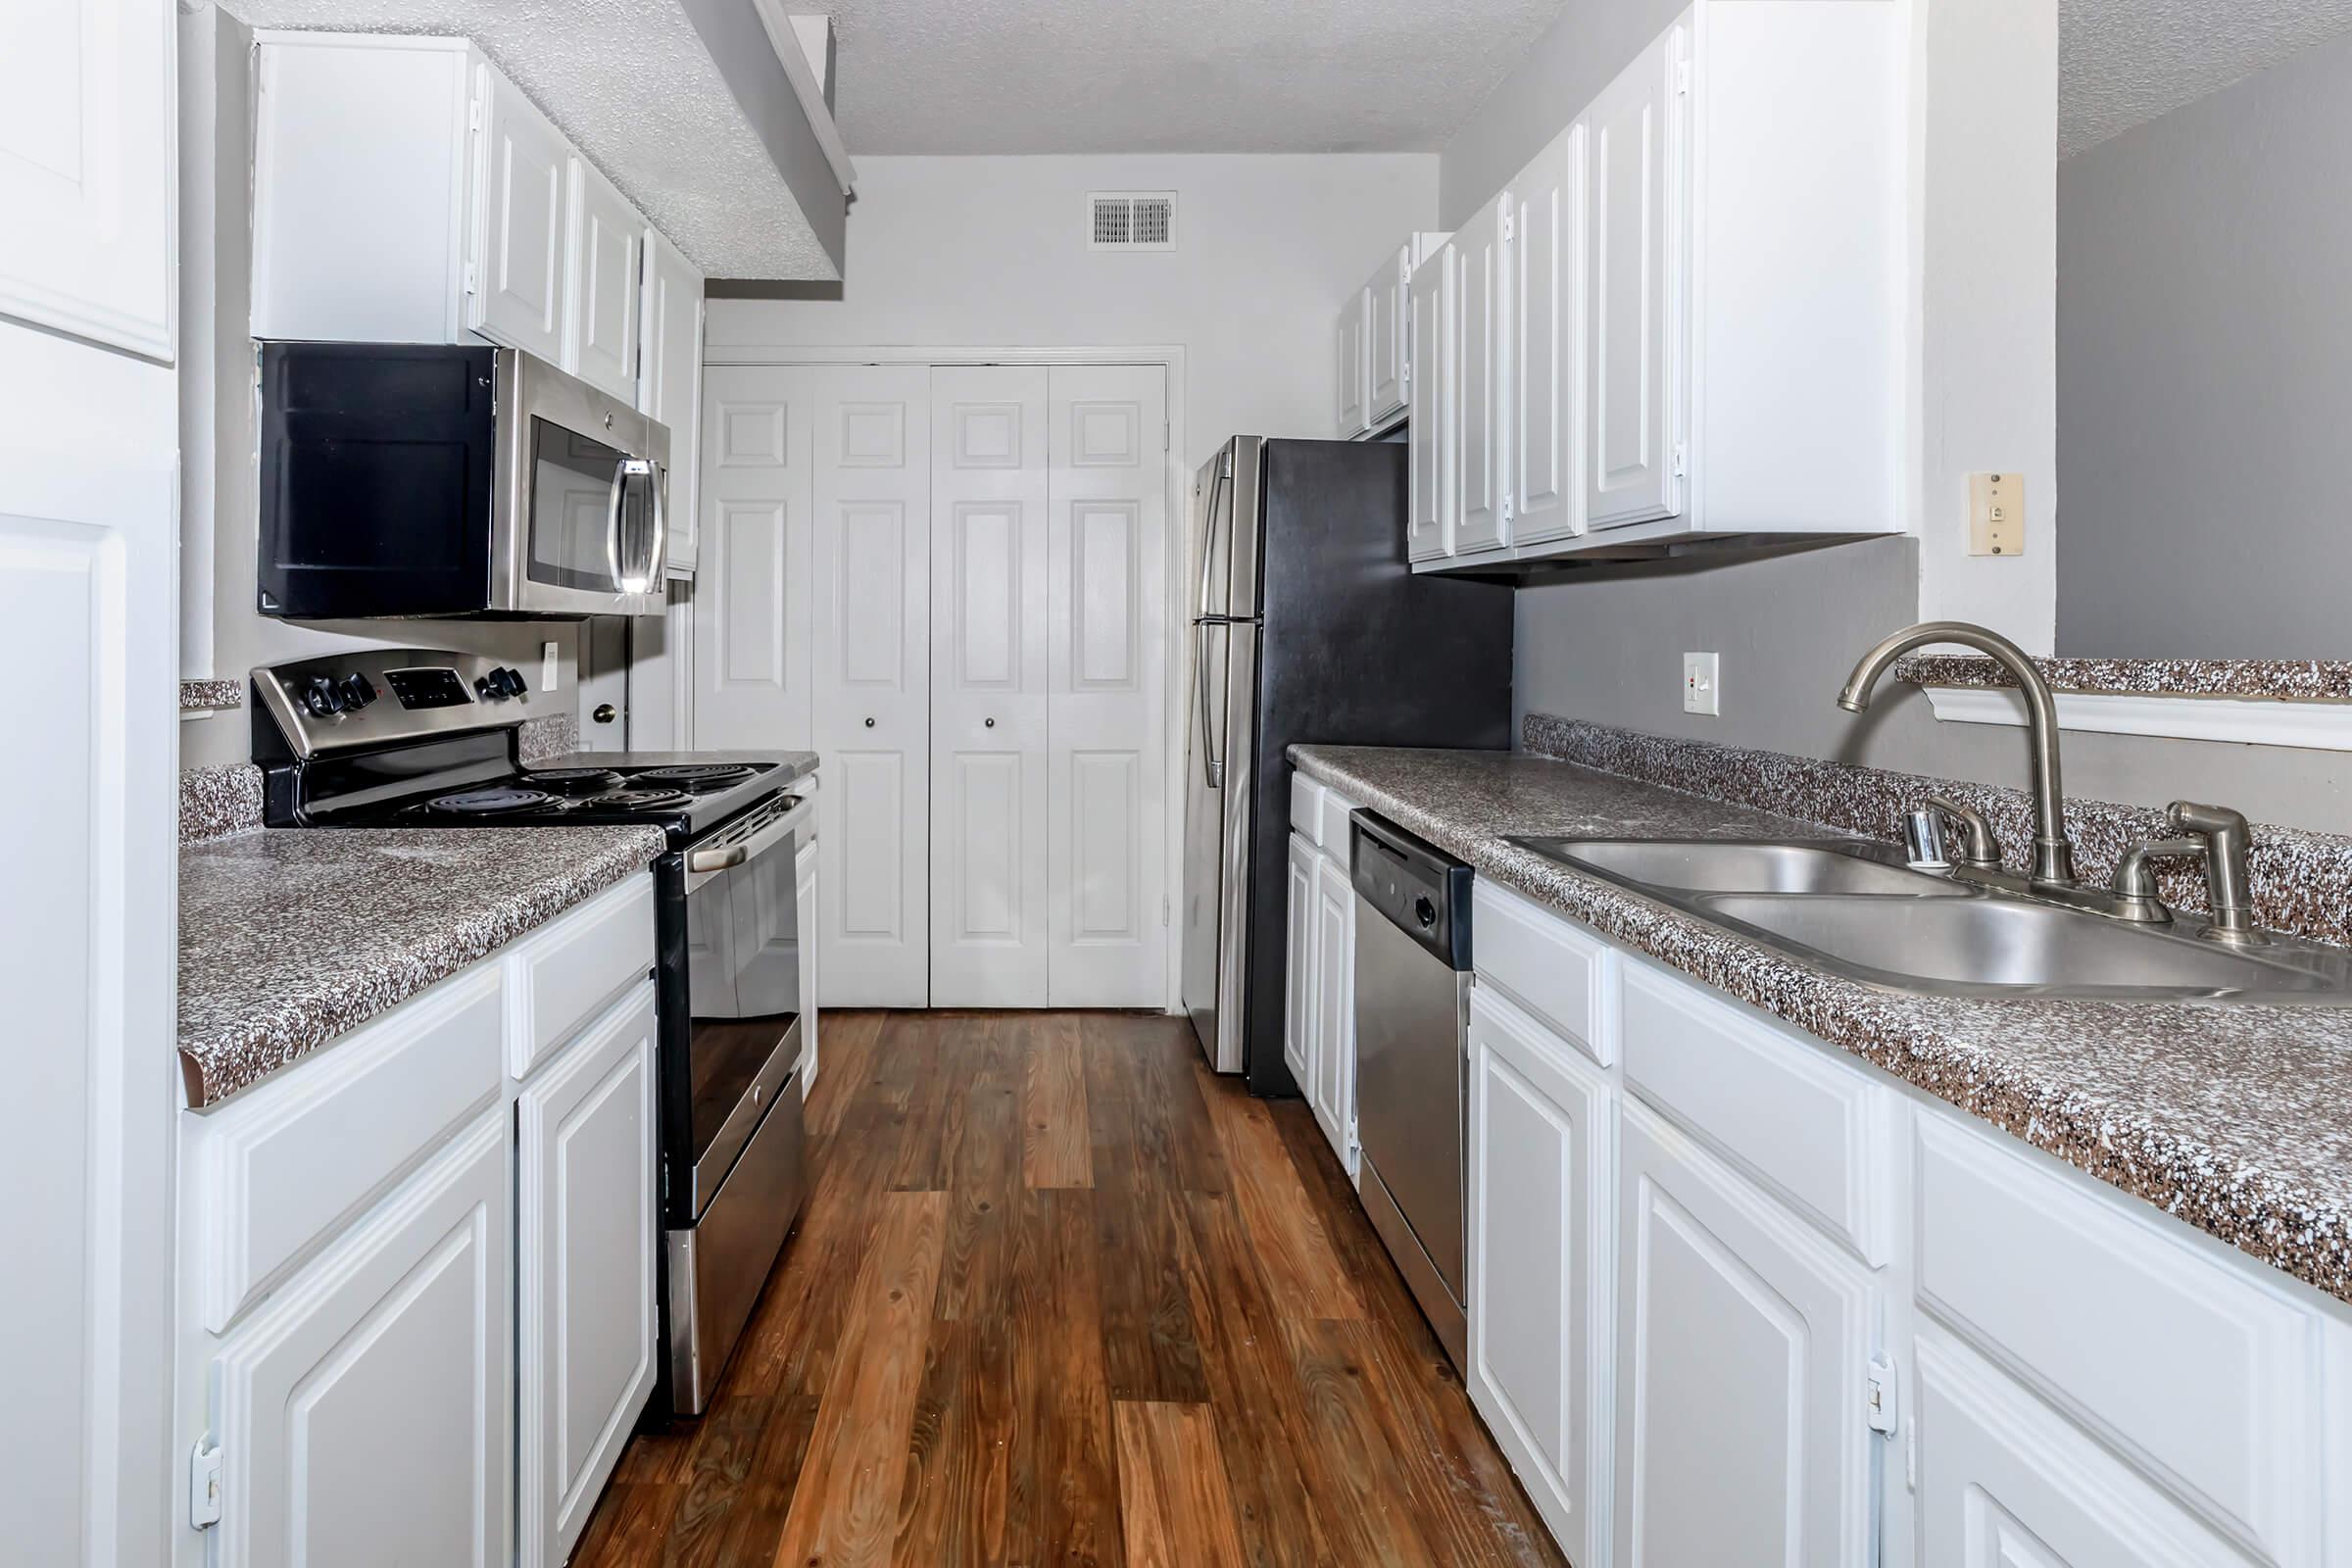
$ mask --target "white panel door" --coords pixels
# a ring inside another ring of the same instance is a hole
[[[11,1345],[10,1418],[0,1436],[0,1559],[136,1568],[162,1561],[180,1450],[168,1435],[171,1412],[173,1221],[170,1201],[173,1117],[181,1097],[173,1054],[176,607],[173,602],[175,391],[169,368],[0,318],[0,661],[24,673],[7,701],[11,743],[39,764],[0,770],[0,808],[25,830],[0,844],[0,1024],[20,1107],[0,1148],[0,1249],[10,1276],[0,1295],[0,1344]],[[62,72],[73,57],[0,49],[0,95],[54,103],[38,72]],[[170,29],[170,10],[99,6],[96,45],[144,51],[148,26]],[[170,142],[135,104],[116,103],[122,156],[170,166]],[[93,83],[131,67],[96,57],[83,62]],[[36,228],[0,237],[0,254],[15,250]],[[2,127],[21,105],[0,102]]]
[[[1666,1568],[1719,1562],[1787,1568],[1861,1568],[1873,1559],[1870,1505],[1879,1440],[1866,1426],[1865,1386],[1877,1313],[1864,1268],[1636,1100],[1628,1100],[1621,1125],[1613,1560],[1627,1568]]]
[[[812,624],[814,616],[813,433],[821,372],[800,367],[712,367],[705,372],[701,427],[700,560],[692,609],[692,746],[704,750],[808,749],[812,743]]]
[[[2173,1497],[1933,1321],[1921,1320],[1914,1343],[1919,1458],[1915,1562],[1922,1568],[2248,1568],[2258,1560],[2228,1544]]]
[[[0,10],[0,318],[15,318],[162,360],[173,352],[175,10],[158,0],[13,0]],[[29,368],[11,362],[10,376],[27,375]]]
[[[1408,388],[1408,559],[1415,561],[1439,559],[1450,553],[1458,497],[1454,475],[1456,441],[1454,383],[1456,372],[1452,343],[1452,299],[1458,260],[1451,241],[1415,269],[1407,294],[1410,368]]]
[[[516,1099],[517,1428],[519,1562],[526,1568],[560,1564],[568,1557],[654,1385],[656,1194],[653,986],[646,982],[527,1082]]]
[[[466,324],[486,338],[537,354],[551,363],[566,364],[564,295],[573,223],[568,195],[570,152],[560,133],[527,98],[494,67],[478,67],[477,102],[482,106],[483,128],[479,172],[482,194],[478,202]]]
[[[667,496],[665,561],[670,571],[693,572],[697,564],[699,479],[702,466],[698,434],[702,393],[702,364],[705,282],[702,276],[657,229],[644,229],[644,283],[641,313],[643,343],[637,393],[638,408],[669,430],[671,461]]]
[[[510,1560],[513,1423],[512,1209],[507,1113],[499,1106],[357,1226],[306,1275],[301,1287],[281,1293],[226,1342],[212,1370],[213,1429],[222,1452],[221,1509],[213,1561],[220,1568],[290,1568],[305,1564],[410,1563],[490,1568]]]
[[[1455,367],[1453,423],[1457,435],[1458,508],[1453,534],[1453,553],[1465,554],[1508,544],[1511,538],[1506,487],[1507,448],[1503,402],[1507,385],[1508,333],[1503,198],[1499,192],[1459,229],[1451,242],[1458,268],[1453,303],[1452,351]]]
[[[1308,1078],[1300,1080],[1318,1121],[1341,1163],[1352,1179],[1358,1170],[1354,1102],[1356,1062],[1352,994],[1356,902],[1347,866],[1330,855],[1315,857],[1314,964],[1319,1054]]]
[[[818,797],[820,862],[819,931],[822,1001],[827,1005],[921,1006],[929,1000],[929,462],[928,367],[839,367],[815,372],[814,427],[814,744],[828,775]]]
[[[1511,331],[1508,446],[1513,544],[1550,540],[1580,532],[1585,495],[1579,461],[1582,445],[1583,338],[1582,231],[1586,127],[1580,121],[1544,149],[1508,186],[1512,227],[1508,313]]]
[[[1161,1006],[1167,1002],[1165,793],[1168,467],[1164,373],[1158,366],[1054,367],[1050,410],[1050,816],[1051,1003],[1057,1006]]]
[[[933,1005],[1044,1006],[1048,1001],[1049,613],[1048,440],[1049,370],[1042,367],[939,367],[931,371],[931,999]]]
[[[1368,398],[1370,375],[1370,346],[1368,332],[1371,306],[1368,291],[1360,290],[1349,296],[1339,316],[1337,324],[1338,371],[1340,386],[1338,435],[1347,439],[1364,432],[1368,424]]]
[[[1468,1392],[1553,1534],[1577,1562],[1606,1561],[1611,1357],[1615,1093],[1604,1074],[1577,1050],[1482,987],[1474,992],[1469,1029]]]
[[[1413,247],[1402,247],[1376,274],[1370,286],[1370,380],[1368,422],[1376,428],[1404,408],[1406,396],[1408,315],[1407,293],[1412,268]]]
[[[1319,1018],[1316,884],[1317,852],[1310,841],[1295,832],[1289,837],[1287,865],[1284,1056],[1295,1082],[1304,1090],[1314,1084],[1320,1055],[1317,1025]]]
[[[644,220],[602,173],[573,153],[568,159],[573,230],[569,261],[571,279],[566,291],[565,368],[604,390],[634,405],[639,393],[639,341]]]
[[[1681,205],[1690,199],[1683,165],[1688,156],[1688,27],[1678,24],[1650,46],[1588,107],[1587,279],[1590,303],[1586,364],[1586,507],[1588,527],[1598,528],[1677,516],[1683,508],[1683,432],[1687,223]]]

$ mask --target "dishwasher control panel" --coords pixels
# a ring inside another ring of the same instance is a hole
[[[1462,971],[1470,970],[1471,867],[1367,810],[1357,809],[1350,818],[1350,875],[1358,895],[1376,912],[1450,967]]]

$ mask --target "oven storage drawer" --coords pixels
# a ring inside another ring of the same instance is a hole
[[[796,1067],[769,1101],[770,1107],[695,1226],[667,1232],[670,1396],[675,1414],[698,1414],[706,1407],[800,1209],[805,1194],[805,1127]]]
[[[656,955],[654,887],[651,875],[639,872],[517,943],[506,958],[514,1023],[511,1038],[509,1072],[521,1082],[552,1052],[652,969]]]
[[[500,1051],[506,999],[502,966],[488,963],[435,985],[354,1033],[286,1076],[186,1120],[190,1215],[201,1322],[208,1331],[221,1333],[254,1302],[316,1253],[501,1095]]]

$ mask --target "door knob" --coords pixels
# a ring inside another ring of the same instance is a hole
[[[984,718],[984,726],[993,729],[996,725],[996,721],[993,716]]]
[[[592,719],[599,724],[608,724],[613,722],[618,714],[614,705],[608,703],[597,706],[592,711]]]
[[[876,719],[872,716],[867,716],[863,721],[864,727],[871,729],[876,726]]]

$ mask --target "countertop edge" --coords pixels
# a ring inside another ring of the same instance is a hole
[[[568,867],[565,875],[484,901],[463,923],[380,958],[375,985],[350,981],[324,985],[292,1000],[291,1006],[304,1016],[291,1024],[276,1016],[247,1030],[227,1029],[179,1037],[176,1047],[188,1110],[209,1111],[328,1048],[425,990],[509,946],[651,864],[667,847],[664,833],[656,827],[612,828],[616,840]],[[208,1059],[226,1048],[247,1058],[264,1052],[275,1059],[259,1071],[234,1076],[208,1072]]]
[[[1781,1021],[2213,1236],[2246,1255],[2342,1301],[2352,1302],[2352,1211],[2297,1183],[2269,1175],[2189,1137],[2142,1125],[2080,1091],[2016,1072],[1970,1039],[1874,1017],[1869,991],[1596,877],[1546,862],[1546,874],[1593,896],[1580,905],[1522,875],[1484,833],[1460,830],[1440,813],[1395,795],[1310,747],[1292,747],[1291,763],[1464,860],[1504,886]],[[2179,1169],[2224,1170],[2232,1204],[2224,1209],[2167,1173]],[[2298,1265],[2299,1258],[2332,1257],[2333,1269]],[[1936,1051],[1969,1062],[1969,1071],[1933,1058]],[[1727,950],[1739,956],[1737,970],[1722,957]],[[1824,826],[1823,836],[1853,837]]]

